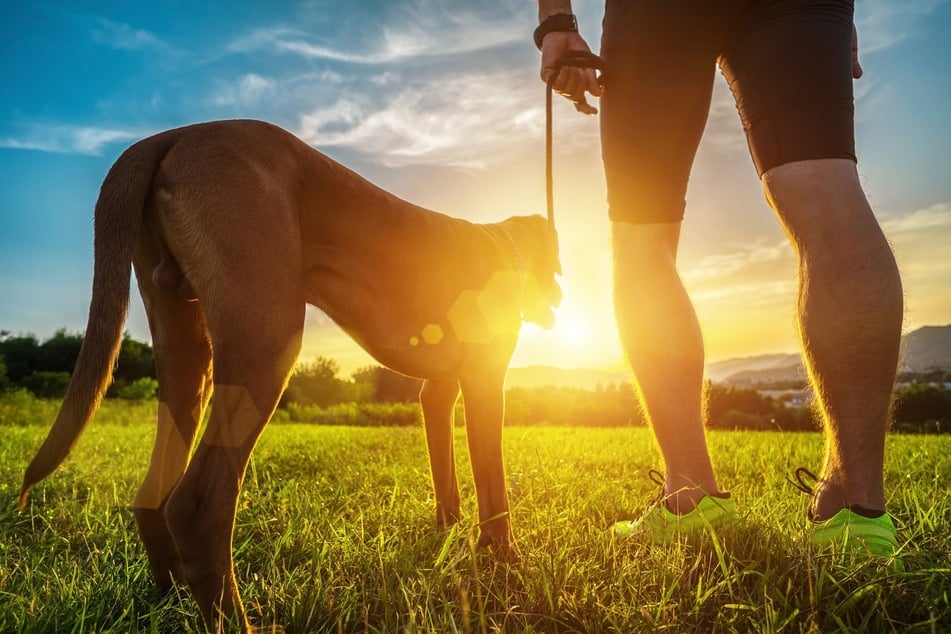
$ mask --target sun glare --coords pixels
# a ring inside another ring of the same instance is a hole
[[[579,347],[588,344],[591,340],[592,327],[583,319],[575,315],[558,315],[552,334],[556,335],[559,342],[567,347]]]

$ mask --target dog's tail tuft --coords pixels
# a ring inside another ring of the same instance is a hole
[[[95,209],[93,289],[86,331],[78,358],[61,408],[47,437],[26,470],[18,502],[21,511],[25,507],[30,489],[54,471],[68,455],[95,412],[110,381],[119,352],[129,302],[131,266],[143,220],[143,210],[150,192],[152,179],[159,163],[174,141],[174,137],[166,134],[141,141],[127,149],[113,165],[103,182]]]

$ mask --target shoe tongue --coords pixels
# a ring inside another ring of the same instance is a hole
[[[858,505],[853,505],[849,507],[852,512],[867,518],[874,519],[882,516],[886,512],[883,510],[878,510],[872,509]]]

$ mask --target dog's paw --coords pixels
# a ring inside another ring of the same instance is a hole
[[[461,519],[461,514],[458,509],[452,510],[437,508],[435,518],[435,523],[438,528],[448,528],[458,523]]]
[[[520,559],[521,555],[518,545],[513,535],[509,532],[497,535],[489,534],[483,531],[478,542],[479,546],[483,550],[494,559],[505,561],[516,561]]]

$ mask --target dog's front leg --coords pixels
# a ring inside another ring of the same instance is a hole
[[[500,372],[482,371],[463,378],[461,382],[465,404],[467,437],[478,502],[481,533],[479,543],[514,552],[517,548],[511,531],[502,452],[502,429],[504,406],[503,394],[504,368]]]
[[[446,526],[460,520],[460,498],[455,467],[453,433],[455,404],[458,398],[459,390],[458,380],[440,380],[426,379],[423,384],[420,394],[436,503],[436,526]]]

